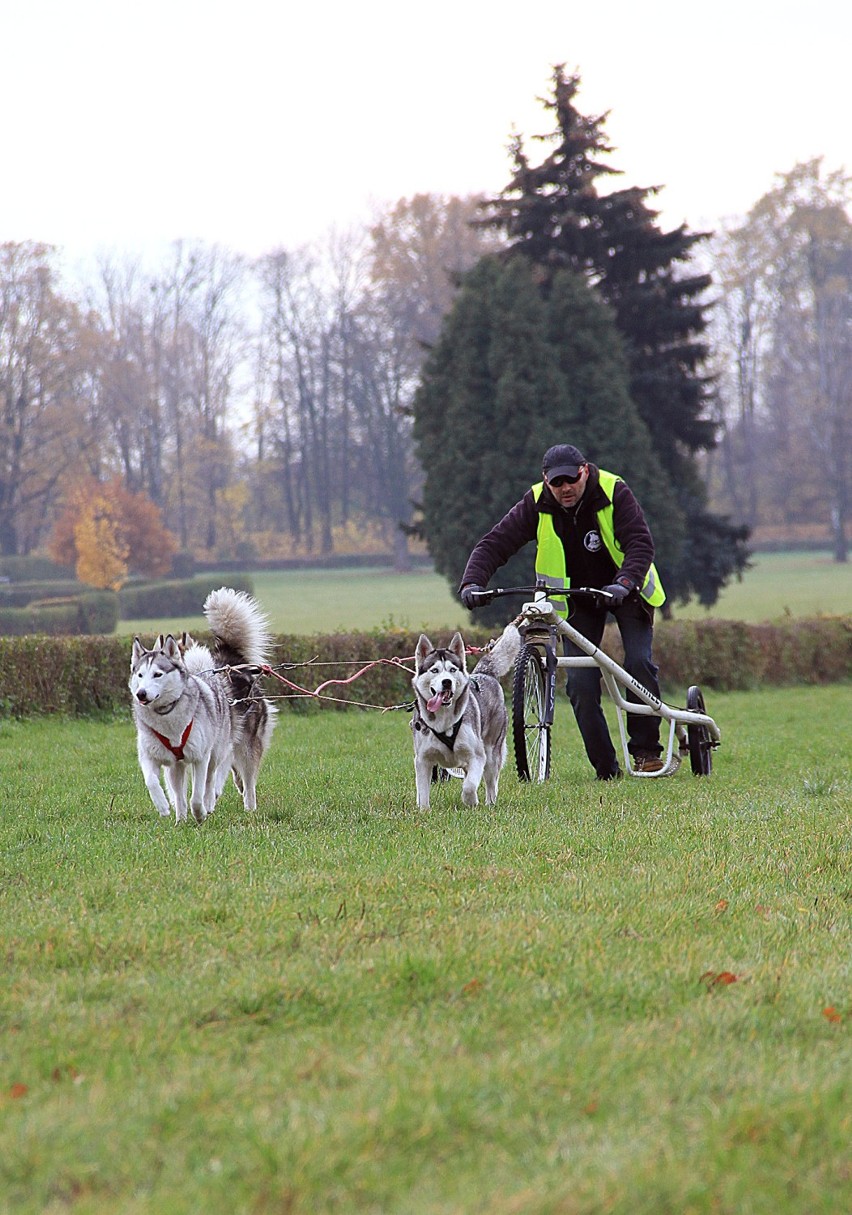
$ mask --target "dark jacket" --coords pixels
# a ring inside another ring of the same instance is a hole
[[[601,587],[612,583],[617,573],[631,581],[635,587],[641,586],[654,558],[654,543],[641,507],[627,484],[617,481],[613,495],[613,521],[615,537],[625,555],[620,571],[603,545],[597,545],[597,551],[589,551],[583,541],[590,531],[598,532],[596,513],[607,506],[609,499],[600,485],[597,466],[589,464],[589,477],[583,495],[575,509],[565,509],[558,504],[545,483],[537,503],[531,490],[477,543],[469,558],[459,587],[474,584],[484,587],[503,564],[528,543],[536,541],[540,512],[552,514],[555,530],[565,548],[566,572],[573,586]]]

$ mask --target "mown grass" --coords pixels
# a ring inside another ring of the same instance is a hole
[[[152,1212],[647,1213],[837,1212],[848,1208],[852,999],[852,781],[846,728],[852,689],[840,686],[713,696],[709,707],[724,731],[712,777],[596,784],[561,705],[553,781],[522,788],[508,765],[496,809],[462,810],[457,781],[437,789],[429,813],[415,808],[409,731],[402,714],[327,713],[283,716],[261,783],[260,809],[250,818],[230,787],[209,823],[178,828],[157,819],[137,769],[129,722],[0,722],[3,755],[0,890],[5,966],[0,998],[0,1209],[18,1212]]]
[[[251,575],[257,595],[277,632],[305,634],[369,630],[392,624],[410,629],[464,628],[471,620],[442,576],[420,569],[409,574],[397,574],[387,569],[360,570],[310,570],[286,572],[255,572]],[[832,562],[828,553],[758,554],[742,580],[724,589],[717,604],[709,611],[697,604],[673,608],[677,619],[730,619],[756,623],[787,618],[852,613],[852,583],[848,567]],[[119,621],[119,634],[150,634],[165,630],[201,629],[205,626],[201,614],[193,618]],[[499,585],[499,574],[492,584]]]

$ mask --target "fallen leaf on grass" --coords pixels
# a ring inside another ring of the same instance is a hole
[[[835,1006],[828,1006],[822,1009],[822,1014],[830,1023],[838,1023],[842,1022],[842,1015],[836,1011]]]
[[[462,989],[463,994],[468,995],[476,994],[482,988],[482,981],[477,978],[474,978],[464,985]]]
[[[9,1091],[9,1096],[14,1099],[22,1098],[28,1091],[28,1085],[16,1081],[11,1087]]]
[[[720,914],[727,910],[729,903],[727,899],[722,898],[716,903],[714,910],[715,913]]]
[[[741,981],[742,976],[738,976],[729,971],[715,972],[707,971],[700,977],[699,982],[704,982],[708,990],[718,986],[725,986],[736,982]]]

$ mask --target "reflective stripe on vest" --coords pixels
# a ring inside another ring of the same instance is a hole
[[[566,574],[564,548],[554,528],[552,516],[545,511],[539,514],[536,560],[536,576],[544,581],[547,586],[557,589],[570,587],[570,579]],[[618,569],[623,565],[624,553],[614,536],[614,511],[612,501],[616,483],[623,479],[616,475],[599,469],[599,482],[609,500],[607,506],[596,512],[597,523],[603,543]],[[639,593],[653,607],[661,606],[666,597],[656,567],[652,562]],[[564,597],[550,596],[558,613],[567,616],[567,601]],[[543,486],[542,481],[532,486],[535,502],[539,499]]]

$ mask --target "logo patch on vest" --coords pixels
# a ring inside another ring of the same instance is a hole
[[[585,536],[583,542],[587,551],[594,553],[600,550],[602,543],[600,534],[595,530],[590,530]]]

